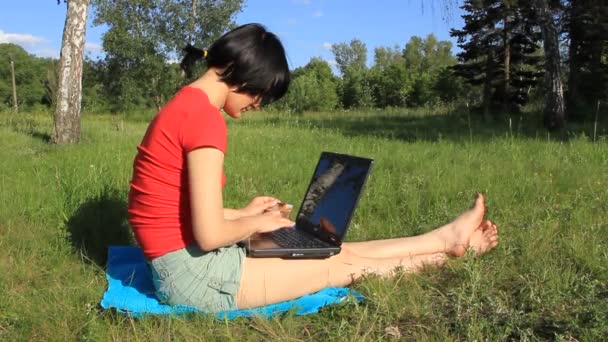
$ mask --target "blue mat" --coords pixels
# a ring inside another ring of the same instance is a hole
[[[139,317],[146,314],[165,315],[170,315],[198,312],[202,312],[193,307],[185,306],[171,306],[160,303],[154,293],[151,272],[140,247],[124,246],[111,246],[108,251],[107,272],[108,288],[104,294],[100,304],[105,309],[113,308],[120,312],[135,317]],[[320,308],[330,305],[339,303],[350,296],[359,302],[365,298],[358,292],[345,288],[333,288],[324,289],[316,293],[304,296],[294,300],[249,310],[239,310],[219,313],[215,316],[220,319],[232,319],[238,317],[249,317],[258,315],[270,317],[289,311],[293,309],[297,315],[304,315],[318,312]]]

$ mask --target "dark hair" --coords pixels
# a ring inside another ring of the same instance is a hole
[[[276,35],[268,31],[261,24],[246,24],[226,33],[211,45],[206,54],[207,66],[224,70],[218,73],[221,80],[230,86],[237,86],[237,91],[255,96],[261,96],[264,103],[270,103],[281,98],[287,91],[290,81],[290,74],[283,46]],[[199,59],[205,58],[205,52],[190,45],[184,48],[185,55],[180,64],[188,77],[192,77],[192,68]]]

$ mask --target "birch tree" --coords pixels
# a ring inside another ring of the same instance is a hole
[[[67,10],[62,41],[59,64],[57,97],[55,103],[53,143],[60,144],[75,143],[80,140],[80,120],[82,89],[82,72],[85,42],[87,17],[90,0],[67,0]]]
[[[558,38],[558,34],[549,5],[547,0],[535,0],[533,3],[539,17],[539,22],[543,38],[543,44],[545,56],[545,86],[546,90],[544,112],[544,123],[546,128],[552,130],[559,130],[565,128],[565,109],[563,85],[561,78],[561,64]]]

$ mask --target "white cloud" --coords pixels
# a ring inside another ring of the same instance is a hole
[[[323,48],[328,50],[332,50],[331,49],[333,45],[334,44],[328,43],[330,42],[327,42],[323,43]]]
[[[330,66],[337,67],[337,63],[336,61],[332,59],[330,60],[326,59],[326,61]]]
[[[41,48],[43,49],[38,49],[32,52],[35,55],[39,57],[48,58],[59,58],[60,56],[60,52],[58,49],[48,48]]]
[[[88,52],[94,53],[98,53],[101,52],[102,48],[102,47],[100,44],[87,42],[85,44],[85,50]]]
[[[315,11],[313,14],[314,17],[319,17],[323,16],[323,12],[319,10],[320,11]]]
[[[297,20],[294,18],[291,18],[287,19],[287,24],[290,26],[295,26],[297,24]]]
[[[8,33],[0,30],[0,43],[12,43],[23,46],[27,47],[31,47],[36,46],[46,41],[46,39],[29,34],[12,33]]]
[[[302,5],[310,5],[312,1],[310,0],[292,0],[292,3]]]

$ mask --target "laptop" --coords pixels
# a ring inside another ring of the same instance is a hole
[[[327,152],[322,152],[303,200],[297,213],[294,227],[286,227],[269,233],[257,235],[243,242],[249,256],[254,257],[312,258],[326,258],[339,253],[350,222],[373,164],[373,160],[349,155]]]

